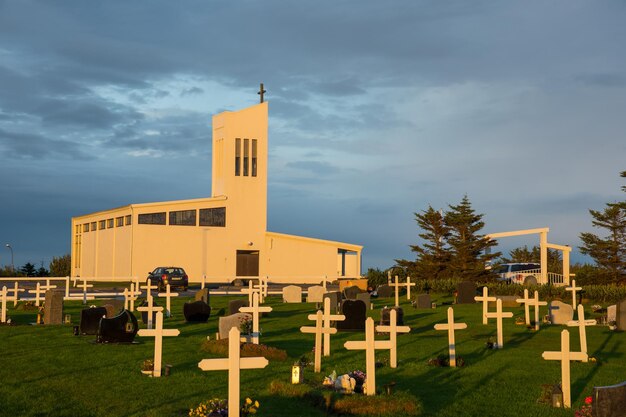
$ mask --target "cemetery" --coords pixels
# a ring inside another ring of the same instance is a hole
[[[572,416],[591,400],[597,416],[622,417],[626,392],[625,324],[626,302],[575,298],[573,308],[571,289],[555,289],[551,296],[540,287],[493,286],[482,288],[467,284],[422,293],[423,284],[403,285],[394,280],[376,296],[350,287],[338,292],[337,287],[305,286],[270,292],[262,284],[226,295],[214,290],[193,288],[194,294],[158,293],[148,285],[117,291],[122,297],[99,297],[94,293],[64,297],[64,290],[53,289],[21,295],[15,304],[8,286],[0,292],[2,307],[0,342],[3,358],[0,370],[0,415],[176,416],[199,415],[213,404],[240,404],[228,411],[230,417],[254,412],[260,416],[395,415],[451,416],[455,415],[550,416]],[[515,297],[516,304],[503,303],[502,296]],[[23,308],[38,299],[40,307]],[[130,311],[131,300],[137,307]]]

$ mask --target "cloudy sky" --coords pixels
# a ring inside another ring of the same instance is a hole
[[[265,82],[270,111],[269,230],[364,244],[363,267],[391,267],[394,258],[413,258],[407,245],[417,243],[416,211],[458,203],[465,193],[486,222],[485,233],[550,226],[550,242],[578,246],[580,232],[592,230],[588,208],[602,209],[604,203],[624,199],[619,172],[626,169],[626,3],[617,0],[491,1],[272,1],[56,1],[0,0],[0,240],[13,246],[16,265],[45,262],[70,250],[70,217],[126,204],[210,196],[212,114],[258,103],[258,84]],[[501,240],[501,251],[539,242],[533,237]],[[10,251],[2,247],[0,264],[10,264]]]

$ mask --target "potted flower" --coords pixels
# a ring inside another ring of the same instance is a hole
[[[244,404],[241,408],[241,415],[242,417],[246,417],[251,414],[255,414],[260,406],[259,402],[250,398],[246,398]]]
[[[154,363],[152,359],[147,359],[145,360],[144,360],[141,366],[141,372],[145,375],[152,375],[154,370]]]
[[[210,400],[201,402],[198,407],[190,409],[189,414],[187,414],[191,417],[228,417],[228,407],[227,400],[215,398]]]

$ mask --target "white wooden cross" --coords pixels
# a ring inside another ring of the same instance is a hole
[[[138,287],[143,290],[144,288],[146,291],[146,299],[148,300],[152,299],[152,290],[154,289],[158,289],[158,286],[156,286],[152,285],[151,279],[147,279],[146,284],[145,286]]]
[[[83,282],[81,286],[83,290],[83,304],[86,305],[87,303],[87,288],[93,287],[93,284],[87,284],[87,281],[84,277],[82,280]]]
[[[249,307],[240,307],[239,311],[243,313],[252,313],[253,320],[252,339],[252,343],[259,344],[259,318],[262,312],[271,312],[273,308],[268,306],[262,307],[259,306],[259,294],[255,292],[253,295],[253,304]]]
[[[525,323],[527,326],[530,325],[530,303],[533,301],[529,297],[528,289],[524,289],[524,297],[523,299],[519,299],[519,298],[515,300],[517,303],[524,304],[525,314]]]
[[[308,316],[308,320],[315,320],[315,327],[307,327],[303,326],[299,328],[302,333],[315,333],[315,344],[314,367],[314,371],[318,374],[321,370],[322,344],[322,334],[328,335],[337,333],[337,329],[332,327],[324,328],[323,325],[323,314],[321,310],[318,310],[316,314],[312,314]]]
[[[45,288],[42,288],[42,287],[38,281],[36,284],[35,290],[31,290],[27,291],[30,293],[34,293],[35,295],[35,305],[39,307],[40,306],[41,294],[43,292],[45,292]]]
[[[584,313],[584,308],[582,304],[579,304],[577,308],[578,320],[574,321],[568,321],[567,326],[572,327],[578,326],[579,328],[580,344],[582,353],[587,354],[587,345],[586,330],[586,326],[593,326],[597,324],[596,320],[591,319],[589,320],[585,320]],[[586,358],[582,361],[587,362],[589,358]]]
[[[164,308],[160,306],[154,306],[152,297],[148,297],[150,298],[147,298],[147,306],[139,307],[138,306],[137,311],[142,311],[140,312],[146,311],[147,313],[147,328],[152,330],[153,326],[153,313],[156,312],[161,312]]]
[[[170,297],[175,297],[179,295],[178,293],[172,293],[170,288],[170,284],[166,284],[166,292],[164,293],[158,293],[159,298],[160,297],[165,297],[166,299],[166,313],[167,317],[171,317],[171,302]]]
[[[437,324],[434,326],[435,330],[448,330],[449,346],[449,359],[450,367],[456,367],[456,360],[455,337],[455,330],[466,329],[468,324],[464,323],[454,323],[454,311],[452,307],[448,307],[447,313],[448,323]]]
[[[229,374],[228,379],[228,395],[229,417],[240,417],[240,369],[252,369],[265,368],[268,364],[268,360],[263,357],[252,357],[240,358],[240,332],[238,328],[234,327],[229,331],[229,357],[216,359],[203,359],[198,363],[198,367],[203,371],[220,370],[228,370]]]
[[[488,318],[496,318],[497,328],[497,341],[496,348],[500,349],[504,346],[503,337],[503,323],[502,318],[513,318],[513,312],[502,312],[502,299],[497,299],[496,304],[497,308],[495,313],[491,312],[486,314]]]
[[[0,323],[6,323],[6,315],[7,307],[6,309],[7,297],[7,287],[3,286],[2,292],[0,292],[1,309],[0,318]]]
[[[370,396],[375,395],[376,391],[375,368],[375,350],[387,349],[391,348],[391,341],[375,341],[374,324],[374,320],[370,317],[366,319],[365,337],[365,341],[348,341],[344,343],[344,347],[349,350],[365,350],[366,354],[366,395]]]
[[[133,290],[134,285],[135,284],[131,283],[131,289],[125,288],[123,292],[124,300],[124,309],[128,310],[132,312],[134,311],[134,302],[137,298],[138,297],[134,295],[134,288]]]
[[[7,290],[13,292],[13,296],[9,298],[11,298],[13,302],[13,306],[15,307],[16,306],[19,299],[19,292],[23,292],[27,290],[23,289],[20,289],[17,281],[15,281],[14,283],[14,287],[15,288]]]
[[[570,361],[585,361],[588,359],[586,353],[580,352],[570,352],[570,339],[568,330],[563,330],[561,334],[561,351],[545,351],[542,355],[543,359],[548,360],[557,360],[561,361],[561,383],[563,394],[563,402],[564,408],[571,408],[571,396],[570,373]]]
[[[571,291],[572,293],[572,304],[573,310],[577,308],[576,296],[576,292],[583,289],[581,288],[583,287],[576,287],[576,282],[577,281],[573,280],[571,282],[571,286],[565,288],[566,291]]]
[[[135,309],[135,302],[137,299],[140,294],[141,296],[141,292],[139,289],[139,283],[137,282],[131,282],[130,286],[129,295],[130,295],[129,302],[129,309],[132,313]]]
[[[326,297],[324,300],[323,321],[323,329],[325,330],[331,328],[331,321],[343,321],[347,318],[342,314],[331,314],[330,298]],[[323,356],[330,356],[330,345],[331,333],[325,332],[323,338]],[[311,316],[308,318],[311,319]]]
[[[547,306],[547,302],[545,301],[539,301],[539,297],[538,292],[536,289],[534,293],[534,298],[530,300],[529,304],[534,307],[535,315],[535,330],[538,331],[539,329],[540,306]]]
[[[411,283],[409,278],[407,278],[407,282],[403,283],[399,282],[399,278],[396,274],[393,285],[395,288],[395,306],[398,307],[400,306],[399,301],[399,291],[400,287],[406,287],[407,289],[407,294],[410,300],[410,288],[411,286],[415,286],[415,283]]]
[[[140,329],[137,334],[139,336],[150,336],[155,338],[154,357],[153,377],[160,377],[162,369],[161,362],[162,364],[162,340],[164,336],[178,336],[181,332],[177,329],[163,329],[163,314],[160,310],[156,315],[156,328],[152,330],[146,329]]]
[[[249,286],[247,289],[241,289],[240,292],[243,293],[247,293],[248,295],[248,305],[252,307],[253,301],[253,294],[261,292],[260,288],[255,288],[251,280],[248,282]]]
[[[259,277],[259,284],[254,287],[259,291],[259,304],[263,304],[264,302],[265,297],[267,297],[268,293],[268,277],[267,276],[263,277]]]
[[[390,368],[397,368],[397,333],[410,333],[410,327],[406,326],[397,326],[397,313],[396,309],[390,309],[389,325],[379,325],[375,327],[376,332],[380,332],[389,333],[391,345],[390,350]]]
[[[475,301],[481,301],[483,306],[483,324],[488,324],[488,319],[487,315],[488,311],[488,305],[489,301],[496,301],[497,298],[494,296],[489,297],[488,294],[488,289],[485,285],[483,288],[483,295],[481,296],[476,296],[474,297]]]

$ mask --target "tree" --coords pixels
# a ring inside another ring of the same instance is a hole
[[[70,276],[71,272],[71,254],[67,254],[59,257],[54,257],[50,263],[49,268],[50,272],[50,276],[57,277],[61,277]]]
[[[450,256],[449,269],[453,276],[474,281],[478,281],[488,278],[492,273],[484,268],[490,261],[500,256],[500,252],[490,253],[488,249],[497,245],[496,242],[478,233],[484,226],[482,219],[484,215],[475,213],[466,194],[458,205],[449,205],[450,210],[445,215],[444,219],[450,231],[447,242],[450,247]]]
[[[36,276],[36,270],[35,265],[29,262],[28,262],[21,267],[20,266],[19,272],[24,275],[28,277],[31,277]]]
[[[416,261],[410,261],[401,259],[396,261],[397,265],[406,269],[408,275],[418,278],[430,278],[437,279],[446,277],[448,274],[447,267],[450,256],[446,242],[450,234],[450,229],[444,220],[443,214],[429,206],[428,209],[419,213],[414,213],[417,224],[424,232],[417,235],[424,240],[423,246],[417,245],[410,245],[411,250],[416,253]]]
[[[608,271],[613,281],[619,281],[626,272],[626,210],[623,203],[608,203],[603,211],[589,210],[593,218],[592,225],[606,230],[608,235],[604,238],[591,233],[580,233],[580,239],[584,244],[580,247],[581,253],[586,254],[592,257],[598,266]]]

